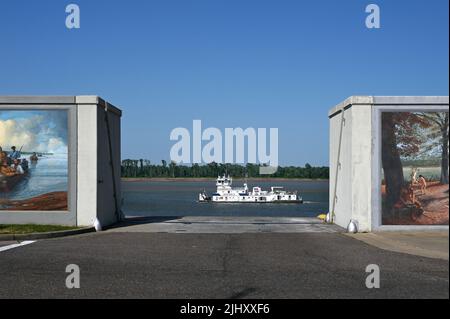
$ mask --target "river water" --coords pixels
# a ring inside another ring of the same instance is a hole
[[[250,189],[254,186],[260,186],[265,190],[269,190],[271,186],[281,186],[290,191],[297,190],[304,200],[304,204],[276,204],[264,203],[260,204],[254,203],[197,203],[198,193],[205,189],[208,194],[215,192],[215,179],[209,181],[153,181],[149,180],[137,181],[122,181],[123,203],[123,210],[126,216],[254,216],[264,216],[303,217],[313,217],[328,211],[328,203],[329,185],[328,181],[302,181],[298,180],[276,181],[249,181],[248,185]],[[234,181],[233,186],[242,186],[242,181]]]

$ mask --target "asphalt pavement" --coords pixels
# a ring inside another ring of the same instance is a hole
[[[31,244],[0,252],[0,298],[444,298],[449,299],[449,266],[448,261],[383,250],[337,232],[264,233],[225,234],[120,232],[107,231],[53,239],[39,240]],[[74,263],[80,267],[80,288],[68,289],[66,285],[66,266]],[[377,264],[380,270],[380,288],[367,289],[366,284],[366,267],[370,264]]]

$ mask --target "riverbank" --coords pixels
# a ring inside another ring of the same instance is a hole
[[[158,182],[184,181],[193,182],[210,182],[215,180],[215,178],[209,177],[187,177],[165,178],[158,177],[152,178],[147,177],[143,178],[135,178],[123,177],[120,179],[124,182],[147,182],[145,181]],[[264,181],[283,182],[287,181],[308,182],[308,181],[315,182],[329,182],[329,179],[312,179],[290,178],[282,178],[260,177],[253,177],[251,178],[247,178],[248,181]],[[233,178],[233,180],[240,181],[246,180],[244,178]]]
[[[421,211],[416,216],[407,208],[400,209],[397,213],[383,216],[383,224],[390,225],[449,225],[449,185],[447,184],[443,185],[436,181],[432,182],[428,182],[428,186],[424,193],[419,190],[417,185],[414,190],[416,205],[419,205]],[[385,196],[385,188],[383,185],[382,192],[383,196]]]
[[[19,200],[14,200],[0,199],[0,205],[1,209],[5,210],[16,211],[68,211],[68,205],[67,192],[52,192],[46,194],[40,195],[29,199]]]

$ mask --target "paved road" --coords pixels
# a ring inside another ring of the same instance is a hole
[[[447,261],[403,254],[381,250],[339,233],[312,233],[196,234],[102,232],[63,238],[39,241],[32,244],[0,253],[0,298],[15,298],[77,298],[81,297],[106,298],[333,298],[449,298],[449,266]],[[74,263],[81,267],[81,288],[69,290],[65,286],[65,266]],[[381,289],[370,289],[365,288],[365,267],[369,264],[379,264],[381,271]]]
[[[400,253],[406,253],[419,256],[442,259],[448,261],[449,259],[449,235],[448,231],[432,231],[426,232],[422,231],[408,232],[387,232],[369,233],[347,234],[347,235],[376,247]]]

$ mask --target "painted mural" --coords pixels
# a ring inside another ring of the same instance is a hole
[[[0,210],[21,211],[68,211],[68,112],[64,110],[6,110],[0,109]]]
[[[449,225],[449,112],[383,112],[382,117],[382,211],[382,225]]]

